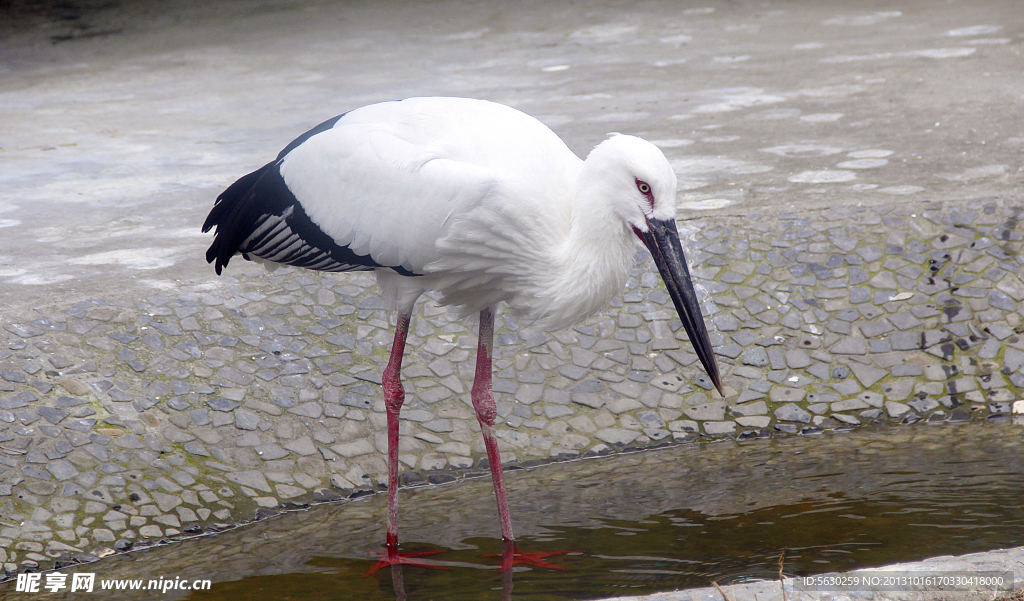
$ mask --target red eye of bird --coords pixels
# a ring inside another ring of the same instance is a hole
[[[636,179],[636,185],[638,190],[642,194],[646,196],[647,200],[653,210],[654,205],[654,201],[653,192],[651,187],[648,183],[638,179]]]

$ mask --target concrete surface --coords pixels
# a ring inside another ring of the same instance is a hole
[[[905,563],[827,575],[826,584],[818,585],[795,578],[787,578],[782,581],[765,581],[696,589],[638,597],[617,597],[606,601],[842,601],[857,599],[870,599],[874,601],[994,601],[1014,595],[1013,591],[1019,591],[1024,561],[1024,547],[1004,551],[932,558],[926,561]],[[939,585],[929,583],[928,578],[953,581],[957,574],[984,574],[994,582],[1016,582],[1014,586],[996,585]],[[839,582],[888,582],[920,582],[918,585],[896,585],[868,586],[861,584],[833,584]]]
[[[502,101],[540,117],[582,155],[612,130],[658,139],[679,170],[681,216],[815,207],[974,198],[1012,194],[1019,186],[1024,133],[1019,127],[1024,84],[1020,77],[1022,13],[1014,0],[984,2],[913,2],[894,7],[874,2],[715,2],[683,7],[669,2],[609,3],[336,3],[311,1],[142,3],[52,16],[55,20],[8,26],[0,44],[3,116],[0,221],[0,300],[15,314],[49,303],[101,296],[115,286],[127,296],[142,296],[184,282],[218,285],[201,258],[207,239],[196,230],[217,193],[242,174],[263,164],[291,139],[322,119],[370,102],[420,95],[463,95]]]
[[[660,144],[680,174],[680,220],[692,236],[691,253],[718,317],[716,347],[726,350],[730,419],[768,418],[763,427],[833,424],[843,410],[818,415],[805,391],[879,408],[882,419],[925,418],[967,401],[966,414],[1003,416],[1020,396],[1022,365],[994,377],[1019,352],[1020,248],[1022,61],[1024,15],[1017,2],[913,2],[894,7],[875,2],[712,2],[687,7],[668,2],[479,4],[466,2],[364,4],[238,1],[49,9],[29,2],[0,24],[0,290],[6,396],[38,415],[4,420],[15,449],[7,458],[22,470],[30,448],[57,444],[31,425],[65,393],[85,397],[101,420],[91,435],[146,441],[121,463],[134,470],[144,455],[174,444],[175,411],[161,404],[115,405],[101,381],[124,381],[124,393],[137,401],[161,378],[162,353],[189,335],[258,336],[228,361],[247,361],[291,326],[306,340],[318,337],[315,311],[286,312],[304,296],[327,312],[372,297],[364,280],[320,280],[296,272],[275,278],[235,263],[219,280],[202,258],[209,239],[197,230],[218,192],[322,119],[370,102],[419,95],[469,95],[509,103],[548,122],[581,156],[612,130],[641,135]],[[634,284],[641,305],[616,305],[581,331],[562,333],[534,348],[528,337],[510,339],[506,376],[521,388],[529,371],[559,389],[580,366],[573,352],[599,333],[626,350],[620,383],[636,371],[656,377],[697,375],[657,343],[677,338],[641,268]],[[703,404],[699,381],[674,399],[644,397],[620,386],[597,407],[574,402],[573,411],[606,411],[615,402],[609,437],[652,442],[640,412],[658,409],[663,427],[687,409],[700,434],[734,436],[740,431]],[[273,416],[269,393],[232,371],[233,382],[202,354],[185,361],[191,404],[217,394]],[[275,495],[246,495],[245,511],[327,485],[329,474],[376,473],[380,466],[340,463],[318,472],[308,487],[279,476]],[[364,322],[343,325],[363,338],[387,330],[387,319],[368,303]],[[458,344],[464,332],[428,307],[422,317]],[[320,424],[298,420],[281,442],[310,441]],[[234,457],[227,473],[259,472],[260,459]],[[248,318],[266,313],[272,332],[246,332]],[[54,477],[76,478],[96,468],[85,459]],[[736,416],[732,407],[759,401],[767,395],[765,411]],[[535,406],[537,415],[556,423],[558,409],[546,399]],[[386,340],[359,361],[372,374]],[[934,401],[913,410],[904,401],[922,391]],[[424,438],[427,454],[446,444],[466,441]],[[247,431],[248,413],[219,425]],[[7,476],[8,496],[30,482]],[[308,378],[314,390],[330,375],[321,369]],[[552,449],[529,441],[520,453]],[[69,437],[52,410],[54,432]],[[13,501],[4,511],[27,518]],[[916,334],[922,343],[895,349]]]

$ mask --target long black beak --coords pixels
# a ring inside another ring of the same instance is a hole
[[[682,249],[676,224],[674,219],[658,220],[648,219],[648,232],[636,231],[651,253],[672,299],[687,334],[705,370],[720,394],[724,396],[720,374]]]

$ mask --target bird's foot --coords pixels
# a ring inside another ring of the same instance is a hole
[[[579,553],[579,551],[527,552],[520,551],[517,545],[512,541],[505,541],[503,554],[491,554],[483,555],[483,557],[502,557],[501,571],[506,571],[519,564],[542,568],[553,569],[563,571],[568,571],[568,569],[550,562],[546,561],[547,557],[572,553]]]
[[[435,569],[448,569],[447,567],[415,559],[419,557],[437,554],[445,552],[445,550],[441,550],[405,553],[398,552],[397,544],[393,545],[387,544],[384,552],[372,552],[380,557],[364,576],[365,577],[372,575],[384,567],[398,565],[409,565],[417,567],[423,567]]]

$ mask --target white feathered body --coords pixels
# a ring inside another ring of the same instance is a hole
[[[657,213],[674,215],[675,175],[658,148],[632,136],[613,136],[597,147],[584,163],[551,130],[532,117],[503,105],[478,100],[446,98],[417,98],[366,106],[341,116],[330,128],[311,136],[281,156],[275,166],[288,189],[312,221],[339,246],[373,261],[352,269],[374,268],[386,302],[406,311],[425,290],[439,290],[444,304],[456,305],[467,315],[504,301],[517,314],[546,327],[564,327],[598,310],[623,289],[637,244],[628,220],[636,221],[636,172],[651,171],[646,178],[659,187],[657,197],[672,199],[671,206],[653,207]],[[259,223],[289,233],[285,217],[272,218]],[[243,243],[237,252],[261,256]],[[273,261],[281,255],[267,254],[264,258]]]

